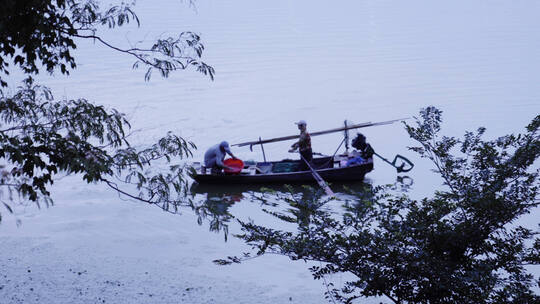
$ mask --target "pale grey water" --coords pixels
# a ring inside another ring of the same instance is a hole
[[[339,1],[334,3],[326,1],[198,1],[196,11],[177,0],[165,1],[139,1],[136,7],[143,26],[103,33],[105,37],[123,46],[146,38],[147,43],[158,36],[185,30],[200,32],[206,45],[205,58],[217,71],[215,82],[193,71],[179,72],[164,80],[155,74],[149,83],[143,81],[144,70],[131,71],[132,58],[86,41],[81,43],[78,51],[79,67],[70,77],[43,77],[43,81],[54,88],[57,94],[73,98],[83,96],[93,101],[109,105],[130,114],[135,129],[141,129],[135,142],[150,142],[170,129],[195,142],[200,148],[194,155],[199,161],[207,147],[224,139],[232,143],[298,133],[293,121],[305,118],[311,131],[337,127],[346,119],[358,122],[386,120],[416,115],[421,107],[435,105],[444,111],[444,134],[457,136],[481,126],[488,127],[488,137],[519,131],[540,111],[540,23],[537,18],[540,1]],[[362,130],[377,151],[389,157],[399,152],[414,160],[417,166],[411,174],[422,194],[430,192],[441,183],[429,173],[430,164],[417,158],[404,147],[412,144],[399,124]],[[339,143],[341,134],[313,138],[314,150],[331,155]],[[380,162],[369,177],[377,183],[392,182],[396,171]],[[266,146],[267,156],[273,160],[288,157],[286,142]],[[261,153],[244,148],[234,152],[243,159],[261,159]]]
[[[159,35],[187,30],[200,32],[207,47],[203,57],[217,72],[215,82],[193,71],[179,72],[164,80],[154,73],[151,82],[144,82],[144,70],[131,71],[134,59],[88,41],[82,41],[77,52],[79,67],[68,77],[42,75],[37,79],[53,88],[56,95],[70,98],[85,97],[94,102],[109,105],[129,114],[134,128],[139,130],[132,139],[135,143],[148,143],[171,130],[193,141],[199,146],[193,160],[201,161],[206,148],[224,139],[232,143],[298,133],[294,121],[306,119],[310,131],[339,127],[345,118],[355,122],[380,121],[416,115],[421,107],[435,105],[444,111],[444,134],[457,136],[481,126],[488,127],[487,137],[519,132],[540,112],[540,40],[539,1],[463,1],[377,1],[373,0],[343,1],[198,1],[196,12],[177,0],[164,1],[138,1],[137,10],[143,26],[138,30],[133,27],[102,34],[109,40],[124,46],[142,39],[150,42]],[[442,184],[430,170],[432,166],[405,149],[413,143],[399,124],[362,130],[376,150],[389,158],[399,152],[414,161],[417,167],[409,174],[414,180],[414,195],[429,195]],[[368,177],[373,184],[394,183],[396,176],[395,170],[379,161]],[[337,134],[313,138],[314,151],[332,154],[342,138]],[[270,160],[291,157],[287,152],[289,142],[266,145],[265,150]],[[233,150],[242,159],[262,159],[260,152],[244,148]],[[523,221],[534,226],[540,214],[537,210]]]

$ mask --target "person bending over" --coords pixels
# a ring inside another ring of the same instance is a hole
[[[207,168],[211,168],[211,173],[216,174],[221,173],[224,168],[233,169],[233,168],[226,166],[223,161],[227,153],[234,159],[237,159],[230,150],[229,145],[227,141],[222,141],[222,142],[211,147],[207,150],[204,157],[205,167]]]

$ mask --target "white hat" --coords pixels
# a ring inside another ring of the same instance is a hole
[[[300,125],[307,125],[307,124],[305,120],[301,120],[297,122],[295,122],[295,124]]]

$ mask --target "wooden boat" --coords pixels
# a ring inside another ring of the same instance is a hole
[[[300,170],[301,161],[288,159],[280,161],[267,162],[263,144],[288,140],[298,139],[300,135],[293,135],[264,140],[260,138],[256,141],[235,144],[231,146],[249,146],[252,151],[254,146],[260,145],[265,162],[247,163],[239,174],[211,173],[209,169],[195,163],[193,167],[195,171],[191,175],[194,180],[200,184],[287,184],[316,182],[330,194],[333,194],[324,181],[341,182],[362,181],[367,173],[373,170],[373,157],[362,163],[346,166],[349,158],[349,137],[348,130],[394,123],[404,119],[398,119],[383,122],[371,122],[349,125],[346,120],[344,127],[310,133],[311,137],[338,132],[344,132],[344,138],[333,156],[326,156],[313,159],[307,170]],[[398,154],[392,163],[376,153],[374,154],[396,168],[399,172],[406,172],[412,169],[413,165],[410,161]],[[335,155],[344,142],[346,153]],[[405,161],[399,166],[395,165],[398,160]],[[409,167],[405,169],[405,162]]]
[[[286,160],[271,162],[260,162],[252,164],[246,164],[240,174],[233,175],[223,174],[213,174],[201,167],[196,169],[196,174],[191,175],[199,184],[288,184],[314,182],[314,178],[310,170],[302,171],[298,171],[300,164],[300,160],[290,160]],[[362,181],[367,173],[373,170],[373,158],[362,164],[346,166],[344,162],[348,156],[344,155],[339,155],[335,157],[326,157],[314,158],[312,166],[319,175],[326,181]],[[286,168],[291,170],[282,170]]]

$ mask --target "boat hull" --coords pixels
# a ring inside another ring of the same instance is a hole
[[[249,174],[230,175],[220,174],[196,174],[192,177],[200,184],[292,184],[299,183],[314,182],[314,177],[310,171],[299,171],[293,172],[272,173],[247,175]],[[373,167],[373,162],[337,168],[326,168],[316,170],[323,179],[328,182],[341,181],[362,181],[366,173],[372,171]]]

